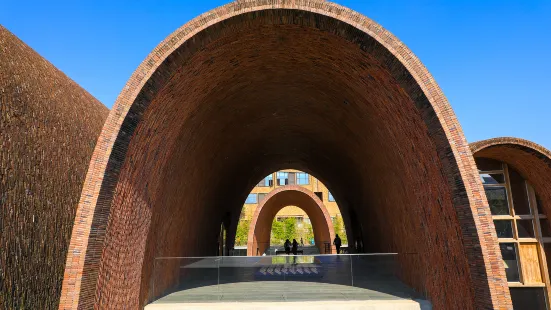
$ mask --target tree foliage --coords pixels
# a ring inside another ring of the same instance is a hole
[[[249,218],[244,218],[239,221],[236,233],[235,244],[236,246],[240,246],[247,245],[248,237],[248,232],[251,219]]]
[[[348,244],[348,242],[346,232],[342,218],[338,213],[333,222],[333,226],[335,233],[339,235],[342,244]]]

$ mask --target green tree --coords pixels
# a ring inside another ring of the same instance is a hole
[[[285,238],[285,234],[284,223],[280,222],[275,219],[272,221],[271,236],[270,240],[272,245],[282,245],[284,242]]]
[[[251,219],[249,218],[242,218],[238,223],[238,224],[235,241],[235,245],[240,246],[246,245],[248,240],[248,232]]]
[[[283,239],[288,239],[291,241],[297,238],[297,223],[296,219],[292,217],[287,217],[289,218],[285,218],[284,222],[285,232],[285,238]]]
[[[333,222],[333,225],[335,233],[336,234],[338,234],[341,240],[342,244],[348,244],[348,242],[347,237],[342,218],[338,213]]]
[[[312,227],[311,223],[304,222],[303,225],[303,230],[301,236],[303,238],[305,246],[310,244],[310,240],[314,238],[313,228]]]

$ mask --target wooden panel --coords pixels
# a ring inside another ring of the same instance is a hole
[[[539,260],[538,255],[537,244],[533,243],[525,244],[519,244],[520,259],[522,271],[523,280],[524,284],[538,283],[542,283],[543,281],[541,274]]]

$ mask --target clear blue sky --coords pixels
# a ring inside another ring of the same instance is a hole
[[[510,1],[502,0],[427,1],[367,0],[339,0],[335,2],[360,12],[381,24],[405,43],[428,68],[447,96],[462,125],[469,142],[499,136],[515,136],[531,140],[551,149],[551,1],[527,0]],[[11,31],[110,108],[132,72],[156,45],[177,28],[196,16],[229,1],[224,0],[178,1],[161,0],[157,1],[40,1],[0,0],[0,23]]]

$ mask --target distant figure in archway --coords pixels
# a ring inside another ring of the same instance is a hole
[[[290,239],[286,239],[285,243],[284,244],[285,253],[288,255],[290,254],[290,248],[291,244],[289,240]]]
[[[293,255],[297,255],[298,243],[295,238],[294,240],[293,238],[292,249]]]
[[[300,240],[301,247],[304,247],[304,244],[302,236]]]
[[[334,244],[336,248],[337,254],[340,254],[341,240],[337,233],[333,243]]]

